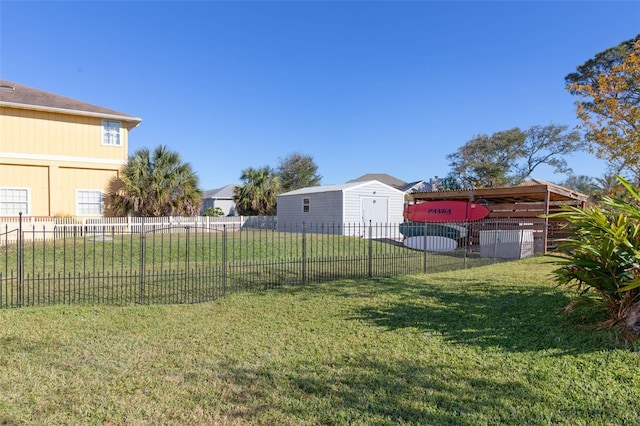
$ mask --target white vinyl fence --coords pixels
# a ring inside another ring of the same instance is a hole
[[[129,233],[138,233],[156,230],[166,230],[163,232],[179,232],[188,228],[198,227],[211,231],[216,231],[224,229],[233,230],[245,228],[275,228],[276,218],[272,216],[259,217],[241,216],[211,217],[207,216],[187,217],[45,217],[27,216],[22,218],[22,223],[20,224],[20,217],[0,217],[0,234],[3,240],[14,241],[21,225],[25,240],[44,240],[51,239],[64,235],[112,234]]]

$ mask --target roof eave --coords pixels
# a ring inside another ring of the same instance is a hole
[[[131,123],[132,123],[134,128],[141,123],[142,119],[137,117],[124,115],[104,113],[68,109],[25,104],[2,101],[0,101],[0,106],[13,108],[49,112],[62,114],[75,115],[118,120]]]

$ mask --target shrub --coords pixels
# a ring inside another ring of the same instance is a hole
[[[607,309],[608,319],[601,324],[602,328],[614,327],[620,329],[627,340],[636,340],[640,335],[640,191],[619,175],[618,179],[626,190],[628,198],[620,198],[604,197],[600,205],[581,208],[566,205],[561,212],[548,216],[566,219],[574,232],[574,237],[563,240],[558,248],[560,254],[556,256],[560,268],[554,271],[556,283],[578,289],[579,296],[573,299],[567,310],[585,302],[601,303]],[[589,297],[589,291],[595,292],[597,297]]]
[[[215,217],[224,216],[224,214],[223,210],[219,207],[208,207],[201,216],[206,216]]]

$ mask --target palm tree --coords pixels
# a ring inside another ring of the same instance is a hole
[[[138,151],[131,156],[118,178],[112,181],[110,194],[112,211],[117,215],[133,214],[141,216],[149,216],[153,217],[178,215],[189,216],[199,215],[202,203],[202,193],[199,187],[199,180],[189,163],[182,163],[179,153],[168,150],[166,146],[160,145],[152,152],[145,148]]]
[[[277,174],[268,165],[257,169],[251,168],[244,169],[240,178],[244,183],[236,188],[234,198],[237,210],[240,215],[274,215],[276,211],[277,196],[280,190],[280,180]]]
[[[591,197],[598,193],[599,188],[596,182],[593,177],[585,175],[570,175],[562,184],[562,186],[566,187],[590,196]]]
[[[608,173],[610,174],[606,174],[601,178],[596,178],[597,183],[599,186],[599,191],[601,196],[614,196],[620,193],[623,188],[617,178],[617,174],[613,173]]]

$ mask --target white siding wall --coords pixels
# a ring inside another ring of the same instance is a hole
[[[363,221],[362,212],[362,197],[388,198],[388,223],[400,223],[403,221],[404,195],[402,192],[376,181],[377,182],[370,182],[365,185],[348,189],[345,192],[345,222],[350,223],[360,223]]]
[[[223,199],[217,199],[214,203],[214,207],[219,207],[224,212],[225,216],[227,216],[231,214],[234,215],[236,214],[235,209],[235,203],[233,200]]]
[[[289,195],[279,196],[277,205],[278,225],[279,229],[290,228],[296,225],[301,228],[302,223],[317,225],[323,224],[328,225],[342,224],[343,220],[342,211],[342,191],[332,191],[330,192],[319,192],[307,194]],[[309,198],[309,212],[303,212],[303,199]]]
[[[212,208],[219,207],[223,211],[225,216],[231,215],[235,215],[235,203],[233,200],[223,199],[216,199],[208,198],[203,200],[202,213],[204,213],[207,208]]]

